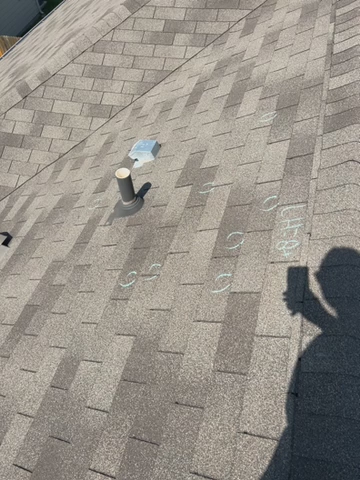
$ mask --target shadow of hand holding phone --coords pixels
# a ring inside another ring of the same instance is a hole
[[[287,290],[284,294],[284,300],[292,315],[299,313],[303,316],[301,336],[302,340],[302,350],[291,380],[286,408],[288,419],[288,426],[283,433],[271,462],[260,480],[360,480],[360,256],[357,251],[347,248],[334,248],[324,258],[315,276],[320,288],[320,294],[335,313],[329,313],[311,290],[309,284],[309,270],[305,267],[292,267],[288,268]],[[299,283],[299,278],[304,278],[303,301],[298,302],[296,293]]]

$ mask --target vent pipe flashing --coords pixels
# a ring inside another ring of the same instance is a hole
[[[114,208],[113,212],[107,221],[111,224],[115,218],[120,218],[129,216],[133,215],[139,211],[142,207],[144,203],[143,197],[135,194],[134,186],[132,181],[131,174],[130,170],[126,168],[120,168],[115,172],[115,176],[118,184],[121,196],[121,200],[118,201]]]

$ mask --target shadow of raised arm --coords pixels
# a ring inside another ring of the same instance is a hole
[[[332,316],[323,306],[318,298],[314,295],[309,286],[309,271],[307,267],[289,267],[288,272],[287,290],[284,294],[284,301],[292,315],[300,313],[309,321],[320,328],[323,332],[334,326],[337,317]],[[298,280],[301,275],[304,275],[304,289],[302,297],[304,300],[308,298],[308,305],[304,305],[304,303],[298,300],[295,293],[298,284]],[[311,308],[307,308],[310,303],[311,303]]]

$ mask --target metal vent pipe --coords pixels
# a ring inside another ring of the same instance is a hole
[[[130,170],[126,168],[119,168],[115,174],[121,195],[123,204],[126,205],[130,205],[134,203],[137,199],[134,188],[131,176]]]

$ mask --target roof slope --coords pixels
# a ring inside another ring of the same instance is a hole
[[[53,11],[17,44],[15,49],[1,61],[0,72],[0,88],[4,96],[15,84],[29,80],[45,66],[50,60],[58,55],[61,48],[63,54],[73,43],[79,41],[81,35],[90,34],[91,29],[105,17],[110,19],[109,12],[114,17],[116,12],[126,11],[126,2],[115,0],[108,0],[104,2],[95,2],[91,0],[65,0],[60,6]]]
[[[172,2],[141,1],[128,0],[102,18],[105,2],[81,6],[69,1],[64,3],[7,56],[1,64],[5,94],[0,101],[0,156],[3,160],[0,175],[0,199],[4,197],[63,154],[69,151],[105,123],[118,112],[145,93],[209,44],[238,20],[260,4],[263,0],[242,0],[240,9],[238,0],[228,3],[209,3],[209,8],[198,8],[205,6],[204,2],[186,2],[175,8],[171,8]],[[78,8],[85,11],[84,19],[79,16]],[[86,30],[80,29],[89,17]],[[10,91],[7,90],[14,80],[18,80]],[[49,38],[48,44],[44,45],[43,38]],[[66,35],[62,34],[66,26]]]
[[[0,201],[1,229],[15,236],[1,269],[0,428],[0,465],[5,479],[131,479],[178,480],[269,479],[359,478],[358,435],[358,313],[358,187],[359,183],[357,2],[267,0],[163,79],[122,109],[87,138]],[[135,216],[107,223],[118,197],[114,172],[120,166],[132,166],[127,154],[137,139],[157,139],[162,145],[158,158],[131,173],[137,190],[150,181],[143,209]],[[162,15],[186,16],[187,0],[152,0]],[[217,0],[197,1],[203,16],[221,4]],[[336,322],[314,297],[325,299],[344,322]],[[223,0],[221,7],[241,7],[237,1]],[[304,281],[305,265],[310,271],[310,290]],[[289,292],[284,304],[283,291]]]

